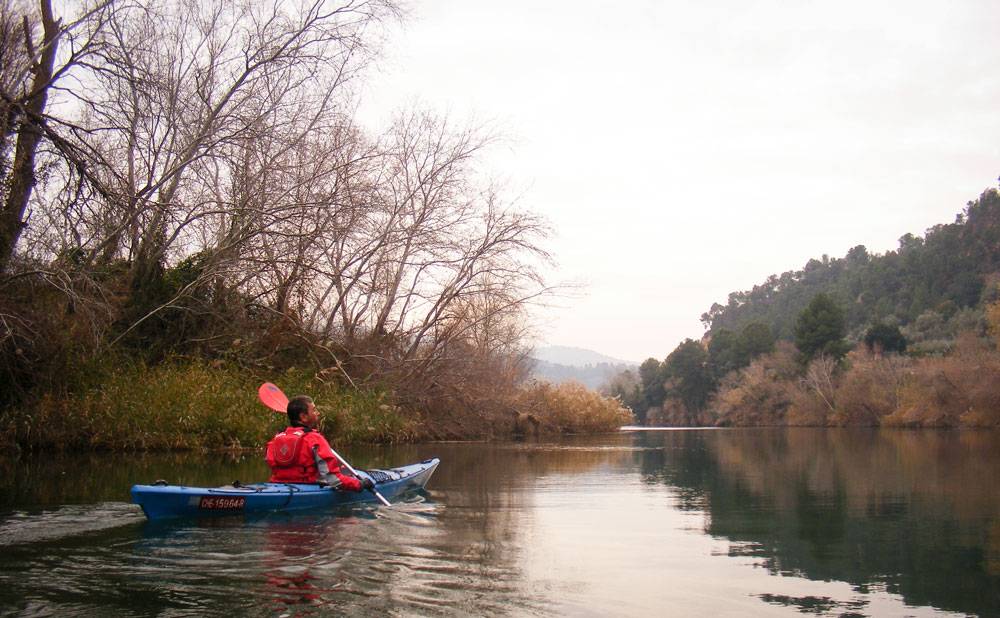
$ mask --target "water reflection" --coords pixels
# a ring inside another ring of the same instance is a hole
[[[627,433],[549,443],[496,444],[450,443],[355,449],[344,454],[361,467],[380,467],[437,456],[443,459],[427,491],[391,508],[364,506],[331,512],[150,523],[127,501],[129,485],[162,477],[178,483],[210,485],[261,479],[267,468],[257,457],[151,456],[116,462],[107,458],[6,462],[0,491],[0,613],[78,615],[525,615],[742,615],[767,616],[1000,615],[1000,438],[990,433],[881,432],[828,430],[722,430]]]
[[[236,480],[257,481],[266,478],[267,467],[260,455],[252,453],[211,454],[173,453],[117,454],[112,453],[64,454],[48,454],[12,459],[0,458],[0,516],[8,509],[36,510],[73,504],[92,504],[98,501],[129,502],[129,488],[136,483],[150,483],[157,479],[164,479],[173,484],[199,486],[222,485]]]
[[[730,431],[701,434],[640,435],[639,444],[663,443],[663,452],[644,458],[643,471],[647,479],[679,487],[682,507],[707,511],[706,533],[732,541],[730,555],[756,557],[771,574],[848,582],[859,593],[881,590],[902,596],[906,603],[986,616],[1000,614],[1000,494],[997,490],[1000,461],[997,436],[987,433],[839,431],[802,429],[783,431]],[[808,612],[823,607],[829,599],[787,598],[788,603]],[[762,595],[768,603],[779,603],[781,595]]]
[[[342,525],[350,519],[335,520],[321,526],[312,518],[297,518],[284,521],[272,522],[267,526],[264,535],[265,555],[261,562],[265,593],[272,598],[276,607],[280,608],[284,605],[321,604],[323,594],[328,594],[340,585],[339,581],[324,582],[313,572],[317,567],[311,559],[318,551],[331,552],[334,556],[343,553],[343,547],[339,553],[337,542],[349,537],[352,526]]]

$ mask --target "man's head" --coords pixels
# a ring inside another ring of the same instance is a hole
[[[301,426],[314,428],[318,422],[319,416],[313,401],[310,397],[303,395],[299,395],[290,399],[287,408],[288,419],[291,426]]]

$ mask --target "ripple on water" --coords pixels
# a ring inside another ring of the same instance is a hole
[[[145,521],[145,517],[136,505],[119,502],[108,502],[88,505],[69,505],[54,509],[38,512],[16,511],[6,516],[0,523],[0,547],[50,542],[77,536],[100,532]]]
[[[0,594],[0,609],[39,615],[92,615],[96,613],[123,615],[312,615],[340,614],[455,615],[538,614],[541,604],[519,591],[520,572],[512,560],[494,560],[496,547],[484,547],[475,534],[457,536],[440,521],[452,510],[452,524],[475,531],[474,515],[423,500],[393,504],[393,509],[357,509],[321,514],[272,514],[252,519],[228,518],[199,521],[148,522],[129,505],[103,505],[58,509],[63,514],[15,515],[0,525],[10,538],[33,544],[45,538],[58,542],[60,551],[34,552],[26,545],[3,561],[0,583],[16,584]],[[67,542],[67,538],[92,531],[103,536],[78,543]]]

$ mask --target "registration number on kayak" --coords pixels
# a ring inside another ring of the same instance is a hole
[[[204,496],[200,499],[199,508],[209,510],[239,510],[244,508],[245,502],[245,497]]]

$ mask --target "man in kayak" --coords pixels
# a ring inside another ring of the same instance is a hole
[[[358,492],[373,487],[372,481],[366,478],[362,479],[342,474],[340,463],[326,439],[315,429],[319,422],[320,416],[312,399],[307,396],[297,396],[288,401],[287,411],[289,426],[274,437],[267,445],[266,460],[272,471],[270,482],[279,483],[324,483],[336,488]]]

